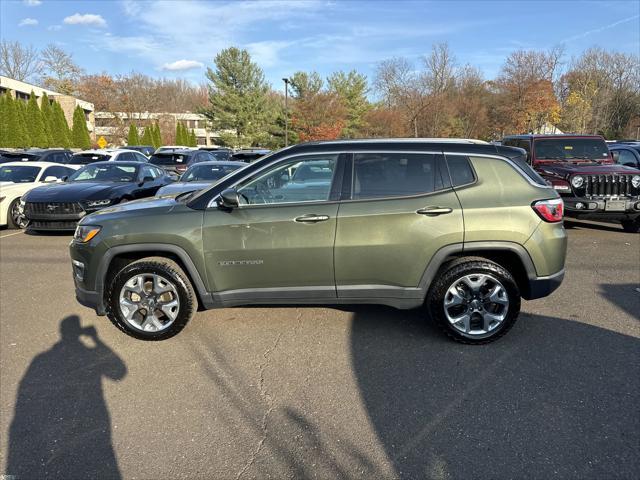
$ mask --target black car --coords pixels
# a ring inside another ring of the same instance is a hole
[[[27,149],[29,150],[15,151],[11,152],[7,151],[1,153],[0,158],[0,163],[4,163],[20,161],[28,162],[30,161],[49,162],[63,164],[70,164],[73,153],[69,150],[55,149]]]
[[[155,148],[152,146],[127,146],[126,149],[128,150],[132,150],[137,151],[145,155],[145,156],[150,157],[155,152]]]
[[[136,199],[154,196],[158,189],[174,180],[161,169],[151,165],[138,162],[119,162],[107,161],[93,163],[78,170],[63,183],[52,184],[32,189],[22,197],[25,215],[29,223],[27,230],[74,230],[77,222],[88,213],[113,205]]]
[[[223,147],[199,147],[200,150],[210,152],[215,158],[215,160],[222,161],[230,161],[233,154],[234,153],[232,149]]]
[[[608,147],[612,154],[614,161],[619,164],[635,168],[640,169],[640,141],[629,141],[627,142],[623,142],[608,144]]]
[[[150,163],[162,168],[166,171],[180,175],[186,171],[188,167],[196,163],[207,161],[213,161],[217,160],[212,154],[212,152],[202,150],[180,149],[166,150],[153,154],[149,160]]]
[[[234,152],[231,159],[235,161],[241,161],[245,162],[250,163],[272,152],[271,150],[265,149],[244,149]]]

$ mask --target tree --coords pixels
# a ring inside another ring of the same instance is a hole
[[[44,128],[45,134],[47,138],[47,143],[49,147],[60,147],[54,143],[53,134],[53,114],[52,110],[51,103],[45,91],[41,98],[40,103],[40,107]]]
[[[15,124],[16,126],[14,135],[16,148],[34,146],[29,137],[29,132],[27,127],[28,123],[27,108],[27,103],[21,100],[16,99],[13,103],[15,108]]]
[[[176,124],[176,135],[175,144],[178,145],[186,145],[185,139],[184,136],[184,126],[181,121],[177,121]]]
[[[135,123],[131,123],[129,127],[129,129],[127,142],[127,146],[140,145],[140,139],[138,134],[138,130]]]
[[[91,148],[91,141],[86,123],[85,114],[83,110],[80,106],[77,106],[74,111],[73,117],[72,136],[72,146],[78,148],[85,150]]]
[[[232,47],[219,52],[214,59],[215,70],[208,68],[206,76],[210,82],[209,91],[209,108],[203,111],[216,129],[233,131],[232,135],[224,133],[221,136],[223,143],[237,147],[254,145],[267,127],[267,96],[269,88],[265,81],[263,71],[252,61],[248,51]]]
[[[151,138],[153,146],[157,149],[158,148],[163,145],[159,124],[156,121],[150,128]]]
[[[22,44],[18,41],[10,42],[3,39],[0,43],[0,74],[21,81],[29,81],[36,77],[42,71],[42,64],[39,57],[38,51],[32,46],[27,46]]]
[[[337,94],[321,92],[301,98],[295,99],[291,117],[291,127],[297,134],[301,141],[332,140],[338,138],[341,134],[347,123],[347,112],[340,99]]]
[[[153,140],[149,126],[145,126],[144,128],[143,135],[140,140],[141,145],[153,146]]]
[[[189,135],[189,146],[192,147],[197,147],[197,139],[194,128],[192,129]]]
[[[52,112],[53,122],[52,135],[54,143],[57,147],[68,148],[71,146],[71,133],[63,111],[59,103],[55,102],[52,105]]]
[[[29,141],[29,146],[44,148],[50,147],[49,145],[41,110],[39,108],[35,94],[32,91],[27,104],[27,118],[26,116]]]
[[[49,88],[63,94],[70,95],[74,93],[76,80],[82,74],[82,70],[73,60],[72,56],[61,48],[53,44],[49,44],[41,53],[42,70],[45,72],[42,78],[42,83],[45,88]]]
[[[328,79],[328,85],[329,91],[337,95],[346,109],[347,115],[344,128],[341,137],[352,138],[359,136],[359,135],[365,123],[365,116],[367,112],[371,107],[367,98],[368,88],[366,76],[353,70],[346,74],[342,71],[332,74]]]

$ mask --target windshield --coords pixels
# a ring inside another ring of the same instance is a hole
[[[24,153],[17,152],[11,153],[7,152],[2,154],[0,158],[0,163],[14,162],[19,161],[39,161],[41,157],[37,154],[29,153]]]
[[[557,160],[570,161],[579,160],[596,161],[600,162],[609,158],[609,151],[604,140],[597,138],[555,138],[551,139],[539,139],[534,142],[536,160]]]
[[[230,152],[226,151],[209,151],[209,153],[213,156],[215,160],[221,161],[225,161],[230,159],[231,155]]]
[[[26,183],[35,182],[41,167],[25,166],[2,166],[0,169],[0,182]]]
[[[110,159],[109,155],[102,154],[84,153],[79,153],[72,156],[71,164],[83,164],[85,165],[101,161],[106,161]]]
[[[185,154],[174,154],[165,153],[161,154],[155,154],[151,156],[149,162],[156,165],[168,165],[183,164],[187,164],[189,160],[189,155]]]
[[[125,182],[133,182],[137,177],[137,167],[130,165],[123,165],[114,163],[112,164],[90,165],[82,168],[73,174],[68,180],[72,182],[81,181]]]
[[[185,182],[202,181],[215,181],[220,179],[241,167],[240,166],[232,165],[196,165],[183,174],[179,181]]]

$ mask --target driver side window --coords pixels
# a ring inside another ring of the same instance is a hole
[[[237,187],[241,205],[279,204],[304,202],[325,201],[329,199],[333,177],[336,168],[338,156],[337,154],[320,154],[316,155],[307,155],[295,157],[284,163],[279,164],[246,180]]]

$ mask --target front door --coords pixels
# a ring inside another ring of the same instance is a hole
[[[338,297],[345,298],[388,297],[400,298],[419,297],[417,288],[431,258],[442,246],[463,242],[463,223],[461,206],[452,187],[442,154],[382,152],[377,153],[356,153],[353,157],[351,199],[342,201],[339,211],[335,247],[336,282]]]
[[[248,300],[264,299],[335,298],[333,255],[338,205],[332,194],[332,185],[339,164],[343,159],[339,154],[315,154],[295,156],[281,161],[239,182],[236,186],[240,199],[240,206],[229,211],[213,207],[204,213],[203,236],[205,259],[209,283],[216,292],[234,292],[235,298],[243,296]]]

